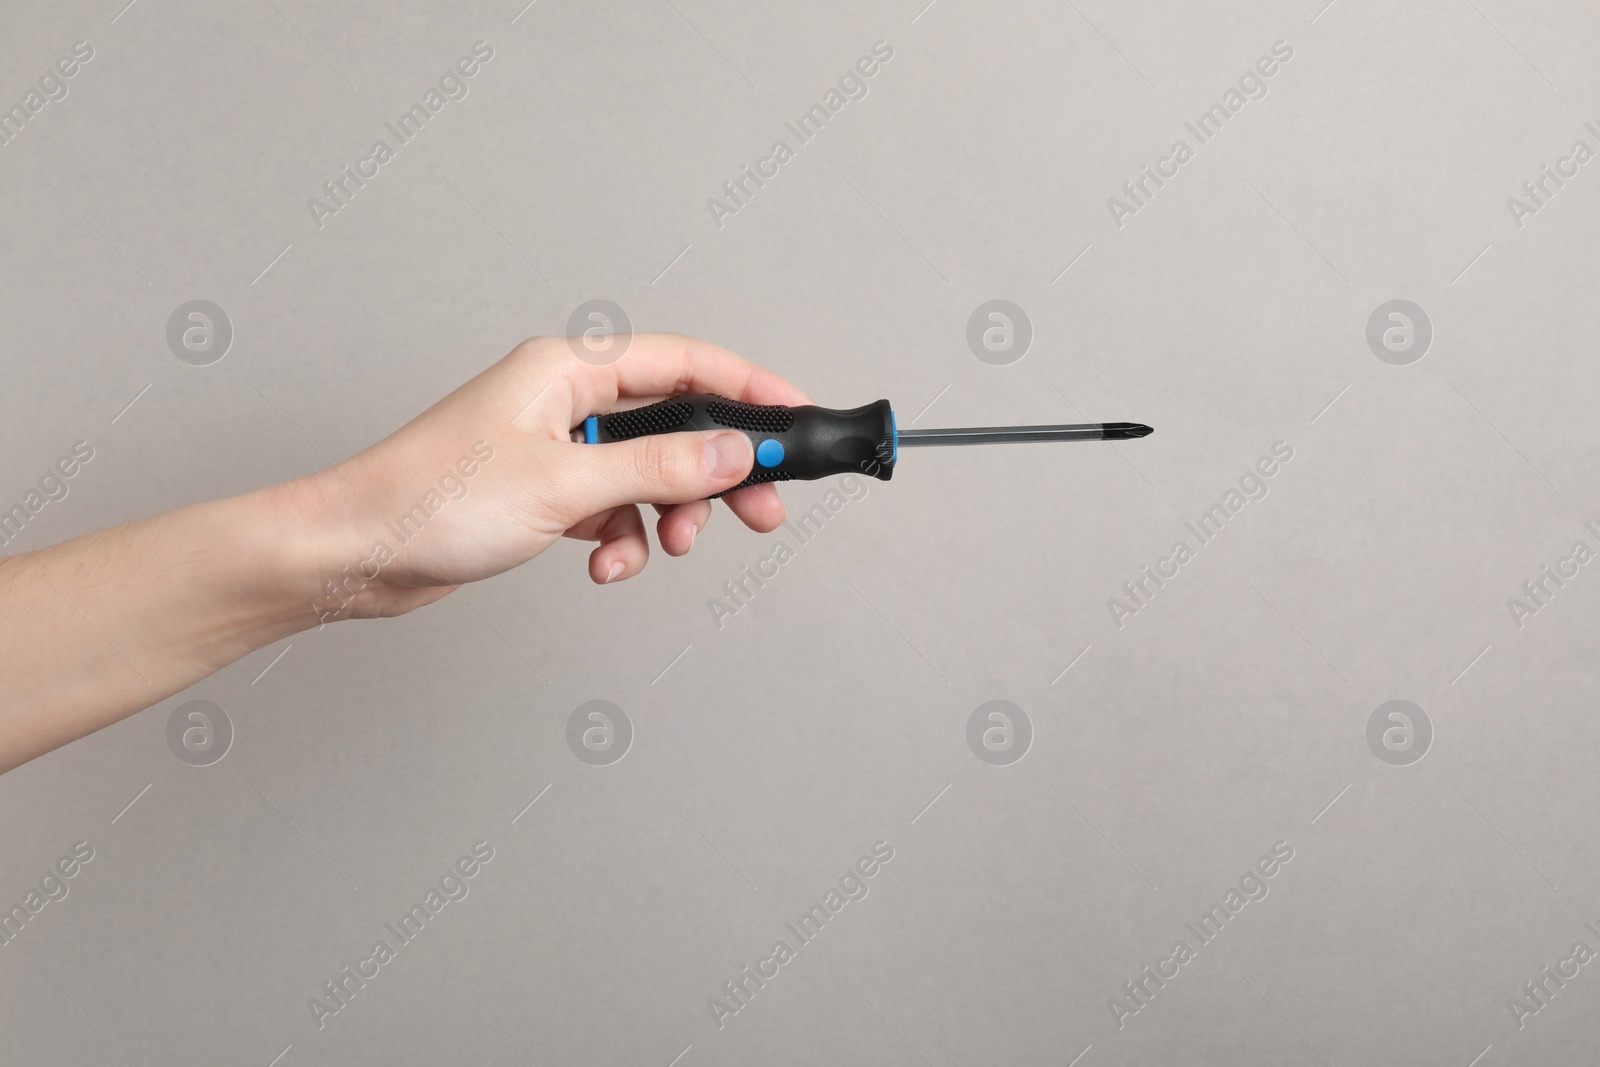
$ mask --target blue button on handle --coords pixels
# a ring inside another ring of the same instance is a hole
[[[770,468],[778,465],[783,461],[785,453],[782,443],[775,439],[769,438],[759,442],[755,453],[758,464],[763,467]]]

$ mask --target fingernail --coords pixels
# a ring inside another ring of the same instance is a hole
[[[686,548],[686,552],[692,548],[700,527],[697,525],[692,525],[691,528],[689,543],[688,548]]]
[[[625,569],[624,564],[620,561],[614,561],[611,565],[605,581],[608,584],[614,581]]]
[[[720,480],[748,471],[752,462],[752,446],[744,433],[733,430],[722,430],[706,434],[702,455],[702,468],[709,478]]]

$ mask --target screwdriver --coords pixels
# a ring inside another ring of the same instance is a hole
[[[861,473],[886,481],[891,478],[901,447],[1071,441],[1125,440],[1145,437],[1154,431],[1149,425],[1125,422],[1081,424],[898,430],[889,401],[884,398],[858,408],[834,409],[817,406],[755,405],[710,394],[682,394],[642,407],[591,416],[571,436],[579,443],[609,443],[660,433],[728,428],[744,431],[753,444],[755,461],[750,474],[731,490],[769,482],[816,479],[838,474]]]

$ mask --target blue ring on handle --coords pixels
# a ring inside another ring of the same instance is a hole
[[[891,466],[895,465],[897,461],[898,443],[898,435],[896,419],[894,411],[891,408],[891,433],[892,437]]]
[[[598,442],[598,415],[591,415],[585,419],[584,425],[585,443],[593,444]]]

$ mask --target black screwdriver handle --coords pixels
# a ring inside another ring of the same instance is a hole
[[[588,417],[581,433],[586,443],[607,443],[649,435],[693,430],[738,429],[750,437],[756,458],[749,476],[732,488],[777,481],[810,480],[853,472],[889,481],[897,458],[896,427],[888,400],[880,400],[853,409],[833,409],[816,406],[753,405],[712,394],[683,394],[643,407]]]

